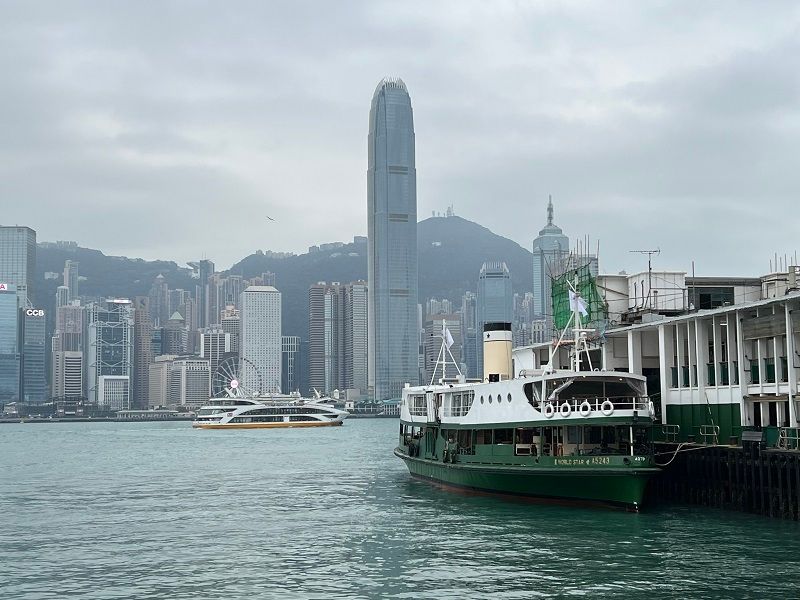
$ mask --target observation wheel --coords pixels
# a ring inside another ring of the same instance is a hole
[[[244,358],[228,357],[219,363],[212,376],[212,397],[254,397],[261,394],[263,387],[260,372],[253,363]]]

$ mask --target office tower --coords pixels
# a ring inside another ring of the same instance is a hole
[[[553,222],[553,205],[550,199],[547,210],[547,223],[533,242],[533,316],[538,319],[544,319],[552,324],[551,277],[563,271],[563,263],[569,254],[569,239]]]
[[[148,409],[149,379],[149,366],[153,359],[152,348],[152,338],[153,328],[149,308],[149,296],[137,296],[134,300],[134,332],[133,378],[132,387],[132,407],[138,410]]]
[[[367,324],[366,315],[368,290],[364,281],[347,284],[334,283],[328,284],[323,282],[311,286],[309,290],[309,380],[312,388],[330,394],[335,390],[358,389],[366,391],[368,383],[367,350]]]
[[[193,357],[176,357],[171,362],[169,373],[169,396],[168,405],[184,407],[191,409],[196,409],[208,403],[211,393],[211,374],[209,360]]]
[[[168,311],[171,316],[176,311],[180,311],[183,315],[183,312],[180,307],[186,304],[187,301],[191,299],[192,295],[189,291],[181,289],[170,289],[168,292]]]
[[[133,306],[129,299],[110,299],[92,305],[88,330],[88,398],[90,403],[112,410],[131,410],[130,384],[133,366],[133,329],[134,325]]]
[[[0,226],[0,283],[15,286],[16,292],[20,300],[19,307],[27,307],[33,300],[35,273],[36,251],[36,233],[32,228],[21,226]]]
[[[155,357],[153,362],[149,366],[149,381],[148,408],[165,408],[169,406],[170,402],[170,374],[172,362],[176,357],[172,355],[163,355]]]
[[[417,270],[417,218],[415,148],[412,105],[406,86],[401,79],[383,79],[373,94],[369,118],[367,187],[368,191],[368,274],[369,350],[368,377],[376,401],[399,399],[406,383],[417,384],[419,376],[419,330],[417,320],[418,287]]]
[[[20,327],[19,340],[21,350],[20,367],[20,400],[29,403],[44,403],[48,398],[46,374],[46,327],[45,310],[36,308],[20,308],[19,323]]]
[[[171,315],[164,328],[162,343],[163,347],[163,353],[171,355],[182,355],[187,353],[188,333],[183,316],[177,311]]]
[[[239,298],[244,287],[242,277],[239,275],[230,275],[224,280],[223,287],[224,301],[226,306],[229,305],[237,305]],[[214,320],[214,324],[219,315],[214,315],[209,317],[209,318]]]
[[[241,357],[253,365],[258,373],[255,377],[246,371],[243,375],[243,384],[247,388],[263,392],[275,392],[280,390],[281,378],[281,294],[276,288],[269,286],[250,286],[243,291],[240,300],[241,322],[241,330],[240,347]]]
[[[54,350],[52,356],[52,398],[57,399],[74,399],[85,398],[84,389],[84,356],[82,352],[72,351]]]
[[[220,320],[221,329],[231,335],[231,347],[230,351],[238,355],[240,351],[241,325],[240,311],[232,305],[228,305],[222,312]]]
[[[300,374],[303,367],[302,363],[301,340],[300,336],[282,336],[282,374],[281,393],[287,394],[300,391],[301,395],[308,393],[308,390],[301,390],[300,385]]]
[[[310,286],[308,299],[309,309],[309,341],[310,353],[309,378],[311,387],[319,392],[330,394],[336,389],[343,389],[344,369],[344,288],[337,282],[330,284],[322,282]]]
[[[234,356],[231,349],[231,334],[226,332],[221,327],[218,326],[209,328],[200,334],[200,357],[208,360],[211,373],[213,375],[222,361],[229,356]]]
[[[461,317],[457,314],[434,314],[426,321],[424,329],[424,384],[429,384],[433,378],[435,383],[445,375],[449,378],[457,376],[458,372],[456,365],[461,369],[462,359],[462,344]],[[442,331],[444,326],[448,329],[453,340],[453,344],[449,349],[451,355],[439,356],[442,348]],[[442,364],[437,364],[437,360],[448,361],[444,369]]]
[[[196,327],[200,329],[204,329],[215,322],[214,312],[210,310],[210,293],[211,289],[209,279],[214,273],[215,267],[213,262],[207,259],[203,259],[199,261],[188,263],[193,269],[198,281],[195,296],[197,303],[197,320]]]
[[[63,285],[67,287],[68,291],[68,300],[79,299],[79,274],[78,269],[79,265],[78,261],[66,260],[63,273]]]
[[[511,276],[507,266],[504,262],[487,262],[482,265],[479,276],[478,285],[476,321],[478,334],[476,346],[477,352],[477,371],[479,377],[483,377],[483,328],[486,323],[500,322],[511,323],[513,316],[513,297]]]
[[[440,300],[435,298],[431,298],[426,301],[425,317],[442,314],[451,314],[454,312],[452,303],[450,300],[444,299]]]
[[[56,292],[56,308],[68,305],[70,301],[70,292],[68,287],[63,285],[57,287]]]
[[[20,380],[19,316],[19,301],[18,294],[15,284],[0,282],[0,403],[7,403],[19,400]]]
[[[56,326],[55,330],[60,338],[60,350],[85,352],[84,338],[87,325],[87,308],[80,306],[76,301],[68,305],[56,308]]]
[[[264,272],[261,276],[262,285],[272,286],[276,286],[276,274],[272,272]]]
[[[164,327],[169,317],[169,289],[166,280],[162,274],[159,274],[154,280],[149,293],[149,309],[152,323],[154,327]]]
[[[463,374],[470,378],[475,378],[478,376],[477,367],[477,345],[479,337],[477,333],[477,297],[475,293],[468,291],[462,297],[460,314],[461,320],[461,329],[463,338],[462,351],[466,372]]]
[[[369,383],[368,360],[368,287],[365,281],[357,281],[347,285],[345,289],[346,296],[345,313],[345,389],[357,389],[366,394]]]

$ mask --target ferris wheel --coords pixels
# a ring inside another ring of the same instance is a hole
[[[256,366],[246,358],[228,357],[219,363],[212,376],[212,397],[254,397],[260,395],[263,389],[261,376]]]

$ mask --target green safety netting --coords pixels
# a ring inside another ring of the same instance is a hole
[[[554,325],[556,329],[560,331],[566,328],[572,315],[569,298],[569,290],[574,288],[585,304],[588,315],[581,319],[583,327],[598,329],[599,334],[604,330],[607,319],[607,306],[597,290],[595,279],[590,272],[589,265],[585,265],[570,269],[558,276],[553,278],[551,289]]]

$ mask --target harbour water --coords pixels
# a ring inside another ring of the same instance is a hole
[[[800,596],[797,569],[800,546],[800,525],[743,514],[691,507],[655,506],[640,515],[599,509],[541,505],[449,492],[410,478],[403,464],[392,455],[398,423],[395,419],[359,419],[337,428],[227,431],[192,430],[189,423],[97,423],[0,425],[0,595],[3,599],[288,598],[463,598],[502,594],[503,598],[561,597],[680,598],[784,598]]]

